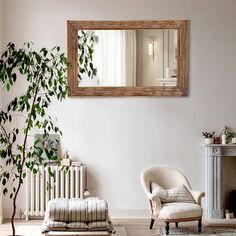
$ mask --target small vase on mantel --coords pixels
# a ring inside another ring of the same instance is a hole
[[[205,137],[204,142],[206,145],[213,144],[213,138],[206,138]]]
[[[215,132],[213,131],[214,132],[209,132],[205,131],[207,132],[202,132],[202,134],[204,138],[204,143],[207,145],[215,143],[214,142],[214,136]]]
[[[221,138],[221,142],[224,146],[226,143],[226,134],[222,134]]]
[[[225,126],[222,132],[221,139],[221,144],[225,145],[226,144],[227,134],[229,131],[227,126]]]

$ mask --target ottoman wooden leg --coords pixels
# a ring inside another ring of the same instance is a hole
[[[165,229],[166,233],[165,231],[166,235],[169,235],[169,222],[165,222],[166,224]]]

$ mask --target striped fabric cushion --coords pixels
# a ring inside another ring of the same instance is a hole
[[[108,217],[108,206],[106,201],[105,200],[101,200],[97,198],[89,198],[91,199],[86,199],[87,203],[87,220],[88,222],[103,221],[107,221]]]
[[[67,199],[63,198],[56,198],[58,199],[54,199],[50,201],[49,201],[47,209],[48,217],[48,219],[54,221],[67,222],[69,219],[69,203]]]
[[[99,230],[104,231],[102,230],[113,232],[114,229],[109,219],[108,214],[108,206],[106,200],[101,200],[97,198],[79,199],[66,199],[63,198],[59,199],[54,199],[49,201],[43,227],[42,232],[43,233],[50,231],[55,231],[59,230],[66,231],[85,231],[89,230],[90,231]]]
[[[65,222],[61,222],[48,220],[48,221],[44,223],[42,231],[44,232],[53,231],[62,231],[67,230],[67,224]]]
[[[70,199],[69,202],[69,221],[72,222],[86,222],[87,220],[87,202],[85,200],[81,199]]]
[[[88,223],[88,227],[90,231],[103,231],[108,230],[110,229],[109,225],[110,226],[108,222],[106,221],[99,221],[95,222],[92,222]]]
[[[88,225],[86,223],[80,222],[73,222],[71,223],[70,223],[67,225],[68,229],[68,231],[75,231],[79,230],[80,231],[87,231],[88,229]]]
[[[159,197],[161,201],[162,202],[166,203],[173,202],[182,202],[191,203],[195,203],[195,202],[192,196],[188,190],[185,186],[185,185],[180,186],[170,189],[165,189],[153,182],[151,182],[151,190],[152,194]]]

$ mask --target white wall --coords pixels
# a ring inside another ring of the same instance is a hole
[[[3,39],[2,34],[2,18],[3,20],[2,11],[2,0],[0,0],[0,53],[1,55],[2,47],[2,37]],[[2,90],[0,85],[0,107],[1,109],[2,101]]]
[[[1,55],[2,47],[2,0],[0,0],[0,53]],[[2,193],[1,184],[0,187],[0,225],[2,222]],[[2,89],[0,85],[0,111],[2,107]]]
[[[2,12],[2,0],[0,0],[0,54],[2,50],[2,17],[3,19]],[[2,90],[0,85],[0,107],[1,109],[2,101]]]
[[[235,26],[236,18],[236,0],[145,0],[98,0],[50,0],[33,1],[29,0],[4,0],[3,5],[4,28],[3,26],[4,46],[9,40],[19,45],[26,41],[33,41],[38,48],[59,45],[66,51],[67,43],[66,20],[137,20],[190,19],[190,76],[189,96],[181,98],[138,97],[108,98],[68,98],[62,103],[55,104],[51,111],[58,119],[58,124],[63,129],[62,145],[64,149],[70,150],[70,154],[73,159],[77,158],[87,165],[90,172],[89,177],[89,186],[93,194],[107,199],[114,215],[142,213],[142,209],[148,208],[148,204],[140,184],[140,173],[143,168],[152,165],[165,165],[177,167],[186,174],[195,189],[203,190],[205,185],[204,160],[201,132],[205,130],[216,130],[218,133],[225,124],[236,129],[235,118],[236,114],[235,105],[236,95],[235,91],[236,85],[235,73],[236,63],[236,30]],[[19,208],[23,208],[24,198],[19,199]],[[5,209],[6,217],[9,209]],[[6,199],[4,205],[9,203]]]

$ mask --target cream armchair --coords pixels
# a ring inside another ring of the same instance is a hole
[[[143,188],[150,203],[151,211],[151,218],[150,229],[152,229],[155,220],[160,220],[166,222],[165,230],[167,236],[169,233],[169,223],[175,223],[178,228],[178,222],[191,221],[198,220],[198,232],[201,232],[202,222],[201,224],[203,210],[201,206],[201,198],[205,196],[204,192],[193,191],[188,181],[184,175],[179,171],[173,168],[159,166],[155,166],[146,169],[142,171],[141,178],[141,183]],[[159,197],[152,194],[150,188],[151,181],[155,183],[166,189],[170,189],[179,186],[184,185],[189,191],[194,199],[195,203],[176,202],[166,203],[162,203]]]

